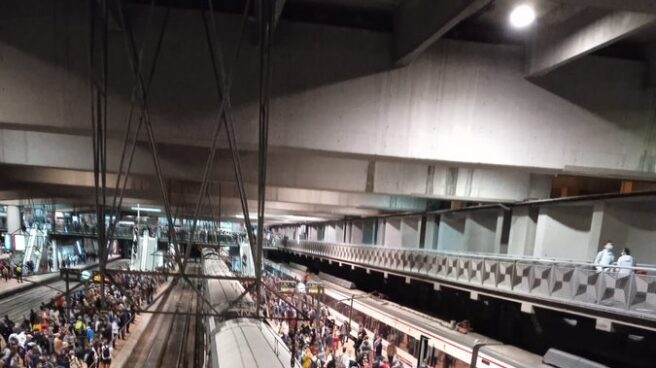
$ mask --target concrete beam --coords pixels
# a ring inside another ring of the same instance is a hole
[[[329,191],[300,189],[268,186],[266,196],[268,202],[288,203],[290,209],[297,204],[296,211],[310,213],[315,210],[319,212],[327,212],[343,216],[374,216],[383,211],[419,211],[427,209],[425,200],[409,198],[404,200],[389,196],[363,193],[348,193]],[[4,173],[0,189],[11,190],[21,190],[23,194],[5,195],[4,199],[17,199],[53,196],[54,197],[71,196],[79,198],[87,193],[80,188],[94,188],[93,174],[89,171],[71,170],[50,168],[0,165],[0,169]],[[155,177],[144,175],[133,175],[129,179],[126,189],[126,195],[134,198],[159,199],[159,192]],[[199,183],[194,181],[169,179],[166,184],[170,190],[181,197],[182,202],[192,202],[196,200],[199,189]],[[234,182],[215,182],[210,183],[210,195],[218,195],[219,185],[221,186],[221,196],[228,198],[238,198],[238,191]],[[256,185],[246,184],[247,198],[256,198]],[[114,188],[116,181],[116,174],[107,174],[108,188]],[[88,200],[91,201],[93,193],[89,192]],[[50,188],[58,188],[56,192],[50,192]],[[307,208],[310,204],[315,208]]]
[[[431,45],[456,25],[476,12],[489,3],[492,0],[459,0],[445,1],[423,0],[406,0],[400,5],[395,18],[395,62],[397,66],[404,66],[409,64]]]
[[[543,75],[563,65],[593,52],[598,49],[615,42],[646,26],[653,24],[656,19],[656,15],[623,11],[614,11],[610,12],[596,10],[584,11],[578,16],[572,18],[560,26],[540,29],[531,44],[528,61],[527,76],[534,77]]]

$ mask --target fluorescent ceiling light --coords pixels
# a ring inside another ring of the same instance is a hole
[[[524,28],[532,24],[535,20],[536,16],[535,11],[532,6],[525,4],[516,7],[511,11],[510,15],[509,20],[511,24],[514,28]]]
[[[161,209],[157,208],[137,207],[133,207],[130,209],[134,211],[147,212],[153,212],[160,213],[161,211]]]

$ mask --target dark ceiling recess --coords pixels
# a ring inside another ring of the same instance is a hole
[[[359,7],[352,7],[327,3],[323,4],[308,2],[288,1],[285,6],[282,13],[282,18],[290,21],[305,22],[378,31],[391,32],[393,29],[393,13],[388,11],[382,10],[366,9]]]
[[[205,10],[209,8],[207,0],[154,0],[156,6],[165,6],[184,9],[203,9]],[[231,13],[241,13],[247,1],[243,0],[212,0],[212,6],[217,11]],[[133,4],[150,5],[154,2],[151,0],[128,0],[128,2]]]
[[[291,21],[320,24],[378,31],[391,32],[393,28],[394,13],[386,9],[376,9],[359,6],[351,6],[338,3],[295,0],[287,0],[281,15],[282,19]],[[154,2],[158,6],[167,6],[184,9],[208,9],[208,1],[202,0],[158,0]],[[212,0],[214,10],[219,12],[241,14],[246,4],[246,0]],[[131,4],[150,5],[152,0],[129,0]]]

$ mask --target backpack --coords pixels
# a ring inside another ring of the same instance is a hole
[[[86,364],[90,367],[95,361],[96,352],[92,349],[86,353],[86,354],[84,358]]]
[[[101,356],[102,354],[102,358],[106,360],[111,358],[111,354],[108,346],[103,346]]]

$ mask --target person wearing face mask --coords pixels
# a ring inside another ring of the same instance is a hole
[[[632,274],[635,270],[628,268],[622,268],[625,267],[636,267],[636,262],[629,249],[624,247],[620,256],[617,261],[617,266],[619,266],[618,275],[624,276]]]
[[[614,246],[610,240],[605,245],[603,249],[599,252],[595,258],[594,263],[596,267],[597,271],[601,272],[610,269],[606,266],[610,266],[614,262],[615,258],[613,251]]]

